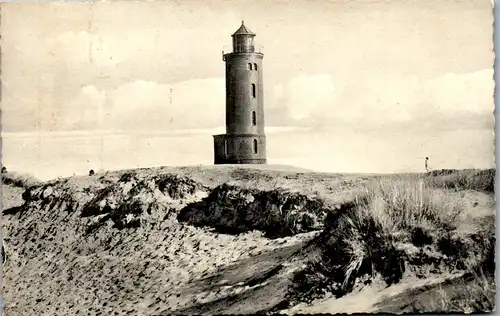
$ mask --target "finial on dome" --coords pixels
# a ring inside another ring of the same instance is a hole
[[[244,25],[244,20],[242,20],[242,25]]]

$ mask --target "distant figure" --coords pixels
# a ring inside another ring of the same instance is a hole
[[[428,165],[429,158],[427,157],[425,157],[425,168],[427,172],[430,172],[430,169]]]
[[[1,172],[2,174],[7,173],[7,169],[4,165],[4,167],[2,167]]]
[[[89,172],[89,176],[93,176],[95,173],[93,169],[92,168]]]

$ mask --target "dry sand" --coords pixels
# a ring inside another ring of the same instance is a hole
[[[304,247],[319,232],[313,232],[277,239],[269,239],[256,231],[233,235],[217,233],[208,228],[197,228],[180,223],[176,219],[177,212],[189,203],[200,199],[207,194],[200,188],[182,198],[174,198],[153,188],[131,193],[135,186],[125,181],[116,187],[120,190],[102,204],[120,203],[121,198],[129,196],[148,201],[156,207],[138,215],[130,214],[130,220],[137,216],[142,220],[139,227],[117,229],[109,218],[96,230],[88,234],[86,228],[102,219],[103,215],[82,216],[84,205],[110,184],[116,184],[127,170],[52,181],[35,190],[43,198],[30,202],[29,207],[15,214],[3,215],[2,222],[8,257],[4,270],[4,298],[7,315],[146,315],[156,314],[247,313],[265,312],[283,300],[293,272],[303,266]],[[223,183],[230,182],[241,186],[267,190],[278,187],[326,198],[334,206],[350,199],[374,178],[364,175],[335,175],[312,173],[282,168],[238,168],[234,166],[216,167],[155,168],[134,170],[136,184],[142,180],[150,186],[154,186],[150,177],[169,173],[192,179],[209,190]],[[301,305],[288,309],[289,313],[375,312],[377,303],[389,296],[402,292],[415,281],[410,277],[401,283],[385,289],[377,283],[339,299],[327,298],[317,301],[311,306]],[[24,189],[3,185],[3,210],[19,206]],[[466,193],[474,196],[471,200],[487,213],[492,201],[490,197],[479,193]],[[438,276],[433,276],[421,283],[436,281]],[[56,199],[65,200],[56,204]]]

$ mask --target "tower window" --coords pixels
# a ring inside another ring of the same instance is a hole
[[[252,64],[250,63],[248,63],[248,70],[252,70]]]
[[[253,142],[253,148],[254,154],[257,154],[258,152],[257,143],[257,139],[254,139]]]
[[[255,98],[256,96],[256,88],[255,84],[252,84],[252,97]]]
[[[252,125],[255,126],[256,124],[256,112],[254,111],[252,111]]]
[[[224,153],[227,158],[228,152],[228,145],[227,140],[224,140]]]
[[[258,69],[257,65],[258,64],[254,63],[254,70],[257,71]]]

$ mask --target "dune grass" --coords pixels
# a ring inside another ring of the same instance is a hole
[[[373,220],[385,234],[394,235],[406,234],[409,230],[419,227],[434,230],[450,230],[458,228],[461,222],[470,210],[466,208],[462,201],[445,189],[437,188],[434,182],[419,176],[411,176],[386,179],[382,179],[369,186],[362,195],[356,198],[356,209],[351,215],[355,221],[362,221],[368,219]]]
[[[494,172],[470,173],[463,175],[447,174],[448,179],[438,179],[442,175],[408,175],[397,177],[380,178],[365,188],[364,192],[357,196],[350,210],[330,214],[324,229],[317,242],[322,255],[310,261],[306,269],[295,274],[296,286],[293,291],[302,301],[305,292],[309,298],[327,290],[339,297],[349,292],[362,280],[372,279],[378,274],[388,285],[399,282],[406,272],[415,270],[415,265],[431,265],[436,273],[442,273],[444,269],[455,270],[463,270],[483,264],[494,245],[494,217],[490,218],[490,225],[479,227],[479,223],[471,222],[471,215],[475,210],[469,208],[459,196],[451,191],[462,190],[474,190],[491,192],[487,184],[493,181]],[[424,250],[436,253],[436,257],[426,257]],[[462,179],[455,186],[451,185],[450,179]],[[462,230],[462,227],[472,225],[474,229],[467,231]]]
[[[494,192],[495,173],[495,169],[475,170],[477,169],[455,170],[436,170],[428,173],[425,180],[430,186],[455,190],[471,190],[482,191],[490,193]]]

